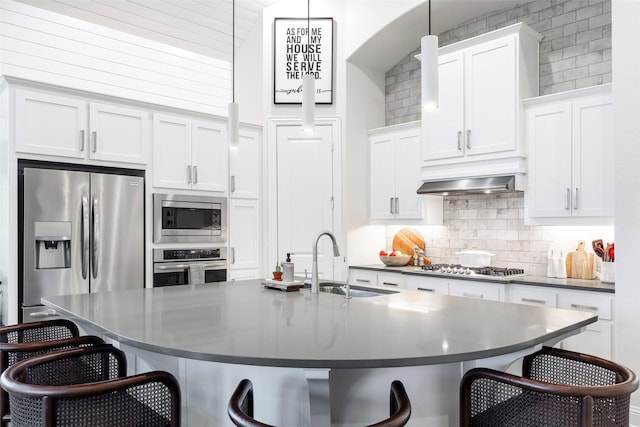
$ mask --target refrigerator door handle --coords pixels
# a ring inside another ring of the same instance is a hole
[[[87,279],[88,268],[89,234],[89,215],[88,200],[86,196],[82,196],[82,212],[81,219],[82,223],[81,225],[82,229],[81,246],[81,260],[82,278]]]
[[[92,223],[93,227],[92,234],[93,241],[92,248],[92,258],[91,263],[92,277],[96,280],[98,273],[98,251],[100,235],[99,231],[100,227],[99,220],[100,222],[98,200],[94,197],[92,205]]]

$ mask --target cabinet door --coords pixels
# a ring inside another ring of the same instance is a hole
[[[186,189],[191,188],[191,121],[185,118],[155,114],[153,120],[153,182],[155,187]]]
[[[231,270],[248,269],[257,269],[259,265],[260,233],[259,220],[259,202],[256,200],[249,200],[229,199],[229,242],[231,251],[229,265]]]
[[[419,127],[411,130],[400,133],[397,137],[396,143],[395,180],[395,206],[396,218],[401,219],[419,219],[423,218],[423,196],[417,194],[416,190],[420,185],[420,146],[421,144]]]
[[[257,129],[241,129],[239,144],[237,147],[230,147],[230,161],[229,168],[230,174],[229,193],[230,197],[237,198],[258,199],[260,192],[260,154],[261,132]]]
[[[589,325],[588,324],[583,332],[566,339],[559,343],[558,347],[568,350],[596,356],[610,360],[614,358],[612,342],[613,336],[611,322],[599,321]]]
[[[525,194],[527,201],[527,216],[532,217],[567,217],[571,215],[571,160],[572,156],[571,131],[571,103],[557,103],[556,104],[533,107],[526,111],[527,143],[529,152],[528,167],[528,190]]]
[[[89,120],[90,126],[90,150],[89,155],[90,159],[140,164],[146,164],[148,160],[149,132],[149,116],[147,111],[95,103],[91,103]]]
[[[614,213],[614,185],[613,172],[614,168],[612,138],[614,133],[613,124],[613,108],[610,96],[594,96],[573,103],[573,187],[572,208],[574,215],[585,216],[613,217]]]
[[[422,114],[424,139],[422,149],[422,159],[426,161],[459,157],[464,155],[464,68],[464,54],[460,51],[440,56],[438,74],[439,96],[439,105],[437,109],[429,110],[423,110]]]
[[[371,157],[370,168],[370,215],[371,219],[393,219],[395,216],[395,201],[396,195],[395,191],[396,175],[395,169],[396,161],[396,151],[395,136],[386,134],[373,136],[370,142]]]
[[[87,150],[87,102],[76,99],[16,89],[15,94],[15,129],[16,151],[21,152],[75,158],[85,158]]]
[[[517,85],[516,36],[511,36],[482,44],[465,50],[465,136],[466,155],[469,156],[513,150],[517,149],[517,114],[520,108],[517,98]]]
[[[225,123],[221,122],[197,121],[192,121],[192,155],[191,160],[193,176],[192,177],[192,189],[221,192],[226,193],[227,189],[228,165],[228,146],[226,138]]]

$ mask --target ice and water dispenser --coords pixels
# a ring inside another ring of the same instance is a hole
[[[71,268],[71,222],[35,222],[35,269],[44,269],[67,268]]]

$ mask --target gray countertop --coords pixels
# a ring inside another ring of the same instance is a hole
[[[554,339],[596,321],[598,317],[590,313],[479,300],[406,290],[394,294],[346,300],[343,296],[327,293],[312,295],[308,289],[289,293],[263,288],[259,279],[194,286],[181,286],[49,297],[43,298],[43,303],[61,314],[123,343],[147,350],[180,357],[240,364],[313,368],[366,368],[439,364],[490,357],[521,350]]]
[[[517,284],[558,288],[573,290],[584,290],[600,292],[615,293],[615,285],[612,283],[606,283],[599,280],[575,279],[569,278],[565,279],[549,278],[541,276],[525,275],[526,276],[513,279],[493,279],[484,277],[477,280],[507,284]],[[449,278],[459,280],[474,280],[466,276],[446,275],[440,275],[433,273],[426,274],[412,266],[398,267],[392,267],[381,264],[371,264],[369,265],[353,265],[348,268],[354,269],[369,270],[378,272],[382,271],[385,272],[418,275],[425,277],[438,277]]]

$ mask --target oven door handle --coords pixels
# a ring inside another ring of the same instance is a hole
[[[184,263],[182,264],[174,264],[166,266],[164,265],[158,265],[154,266],[154,272],[178,272],[190,269],[189,268],[189,264]],[[203,268],[208,270],[216,268],[217,269],[225,269],[226,267],[224,262],[218,262],[214,263],[207,263],[203,264]]]

